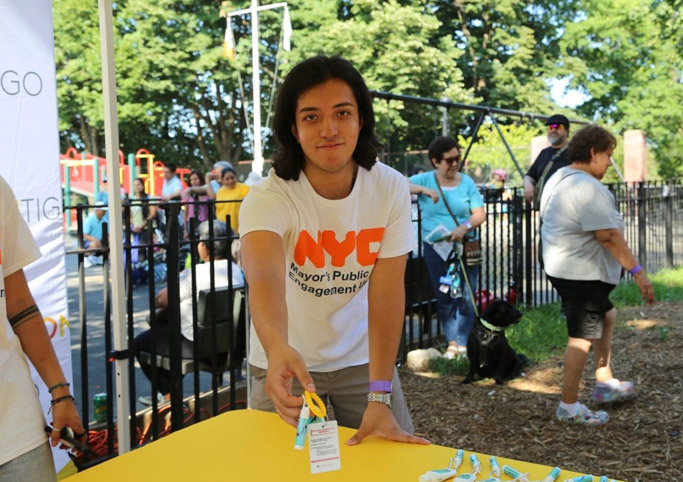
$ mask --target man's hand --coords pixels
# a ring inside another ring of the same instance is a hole
[[[296,427],[298,417],[303,399],[292,395],[292,380],[295,376],[303,388],[310,392],[315,392],[313,380],[306,367],[304,360],[298,352],[288,345],[282,345],[274,349],[270,349],[268,353],[268,367],[266,377],[265,393],[272,401],[280,417],[289,424]]]
[[[654,291],[653,286],[651,282],[643,269],[634,275],[634,280],[639,288],[641,292],[641,296],[644,301],[648,304],[652,304],[654,301]]]
[[[529,183],[525,183],[524,188],[524,197],[526,201],[530,202],[534,201],[534,200],[536,196],[536,188],[533,184]]]
[[[345,443],[350,446],[360,444],[364,438],[370,435],[374,435],[398,442],[426,445],[431,444],[428,440],[412,435],[401,428],[395,418],[390,408],[385,404],[378,402],[368,402],[368,405],[364,413],[362,421],[358,431]]]

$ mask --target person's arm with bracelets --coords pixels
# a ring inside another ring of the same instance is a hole
[[[85,435],[81,420],[77,411],[73,397],[46,330],[45,323],[29,289],[23,270],[19,270],[4,278],[7,316],[13,330],[20,342],[22,349],[37,371],[41,378],[49,388],[52,399],[51,412],[54,429],[51,434],[51,441],[53,446],[58,445],[60,437],[59,432],[64,427],[70,427],[80,440],[84,440]]]
[[[620,265],[630,273],[641,291],[642,299],[649,304],[654,303],[654,292],[652,284],[645,271],[640,264],[629,248],[625,239],[620,231],[616,228],[593,231],[600,244],[607,249],[614,258],[618,261]]]
[[[481,225],[485,222],[486,216],[485,207],[472,208],[472,213],[469,219],[464,223],[462,223],[454,228],[451,232],[451,241],[462,241],[468,233]]]

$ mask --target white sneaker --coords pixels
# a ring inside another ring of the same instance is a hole
[[[84,259],[84,263],[83,263],[85,268],[89,268],[94,265],[91,259],[92,256],[86,256]]]

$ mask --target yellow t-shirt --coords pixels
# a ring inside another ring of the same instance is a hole
[[[216,201],[241,201],[239,202],[232,202],[216,203],[216,215],[218,220],[225,222],[226,216],[230,214],[231,226],[235,234],[238,234],[239,220],[238,215],[242,203],[241,202],[250,190],[249,186],[238,182],[235,188],[229,190],[225,187],[221,186],[216,194]]]

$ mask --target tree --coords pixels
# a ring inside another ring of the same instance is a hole
[[[118,96],[119,130],[122,150],[130,153],[143,146],[164,160],[197,167],[199,157],[205,167],[219,159],[235,161],[241,158],[244,147],[249,145],[245,120],[241,109],[243,100],[251,95],[251,80],[244,81],[245,95],[240,94],[238,77],[246,73],[250,57],[239,55],[235,62],[230,63],[221,56],[225,21],[218,5],[209,0],[159,1],[150,3],[140,0],[124,0],[115,4],[115,44]],[[103,153],[100,139],[103,126],[97,11],[94,0],[64,0],[55,3],[55,23],[61,136],[63,147],[74,146],[98,154]],[[243,23],[236,23],[237,35],[248,30]],[[266,69],[273,56],[265,55],[262,62]],[[73,31],[74,18],[79,20],[78,36]],[[270,41],[263,50],[274,50],[278,46]],[[241,41],[237,48],[240,53],[246,49]],[[265,90],[270,86],[268,78],[263,78]],[[223,8],[231,10],[231,5],[226,3]]]
[[[615,130],[644,129],[657,158],[660,176],[669,177],[683,174],[683,104],[683,58],[681,54],[683,43],[683,23],[680,1],[653,0],[646,2],[635,0],[615,0],[609,3],[588,0],[581,3],[581,20],[568,25],[562,43],[562,63],[572,75],[571,86],[583,91],[589,99],[577,109],[590,118],[612,125]]]
[[[442,22],[441,32],[452,37],[458,47],[464,49],[464,54],[458,60],[457,65],[463,74],[465,86],[472,89],[474,95],[482,104],[495,107],[536,112],[546,112],[555,108],[549,96],[548,81],[555,75],[554,68],[560,33],[570,2],[563,0],[548,1],[508,0],[438,0],[427,3]]]

